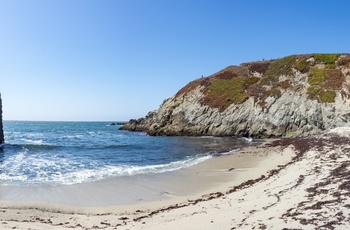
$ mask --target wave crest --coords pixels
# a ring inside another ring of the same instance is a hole
[[[164,164],[150,165],[141,166],[135,165],[107,165],[99,167],[93,167],[87,168],[87,166],[61,158],[54,157],[51,159],[36,158],[35,156],[27,156],[25,151],[11,158],[8,162],[0,166],[1,175],[0,176],[0,183],[5,184],[28,184],[37,185],[42,184],[59,185],[61,184],[68,185],[80,183],[97,181],[113,177],[128,176],[143,174],[157,173],[161,173],[178,170],[182,168],[187,168],[209,159],[212,158],[212,155],[199,156],[195,157],[190,157],[184,160],[177,161]]]

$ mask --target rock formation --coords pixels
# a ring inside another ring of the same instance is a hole
[[[145,131],[151,135],[199,135],[232,136],[270,137],[293,136],[304,136],[317,133],[337,127],[350,125],[350,54],[307,54],[305,55],[294,55],[274,60],[245,63],[238,66],[230,66],[208,77],[198,79],[191,82],[184,87],[175,95],[164,101],[160,108],[137,120],[131,120],[121,128],[125,130],[136,131]]]
[[[2,106],[1,93],[0,95],[0,145],[4,143],[4,138],[3,129],[2,114]]]

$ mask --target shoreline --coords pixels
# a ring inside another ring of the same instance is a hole
[[[91,208],[113,206],[135,206],[153,203],[172,203],[176,200],[186,200],[189,198],[195,198],[204,194],[208,194],[217,190],[223,190],[230,186],[238,185],[248,179],[258,177],[277,165],[266,164],[264,161],[270,161],[269,156],[265,153],[258,152],[259,146],[266,144],[267,140],[263,144],[229,152],[228,154],[217,156],[190,167],[168,172],[161,173],[126,176],[106,179],[106,180],[69,185],[49,186],[51,185],[33,186],[0,185],[0,203],[4,203],[8,202],[14,205],[21,206],[22,203],[28,203],[35,204],[37,207],[51,205],[67,207]],[[290,159],[289,155],[286,159]]]
[[[191,167],[171,172],[159,174],[134,176],[121,182],[120,178],[97,182],[75,185],[40,188],[29,190],[25,187],[17,188],[9,186],[0,186],[1,195],[0,203],[1,221],[8,223],[0,226],[8,227],[13,226],[22,229],[19,223],[28,221],[22,218],[30,213],[38,216],[47,215],[56,216],[58,220],[63,216],[73,218],[78,216],[84,219],[92,216],[97,219],[101,216],[117,217],[127,214],[139,219],[144,213],[177,208],[181,206],[188,206],[216,198],[230,189],[247,181],[257,179],[263,175],[267,176],[271,170],[277,169],[291,160],[296,154],[289,148],[282,151],[278,148],[265,147],[271,140],[260,145],[248,147],[230,154],[212,158],[208,160]],[[42,225],[47,227],[43,221],[31,221],[37,229]],[[117,197],[123,197],[127,202],[123,202]],[[124,190],[120,189],[120,184],[126,186]],[[125,199],[126,194],[134,199]],[[9,217],[16,220],[12,222],[8,221]]]
[[[0,225],[2,229],[120,229],[224,229],[350,229],[350,127],[334,129],[317,136],[293,138],[284,138],[270,141],[263,145],[247,148],[230,155],[213,159],[185,170],[179,171],[177,177],[171,174],[171,180],[163,180],[179,190],[178,194],[169,191],[163,194],[163,199],[147,201],[143,200],[127,205],[115,205],[90,207],[68,206],[49,203],[0,201]],[[80,196],[84,199],[97,199],[102,194],[96,194],[92,197],[86,196],[82,193],[78,193],[76,197]],[[194,177],[198,183],[183,187],[187,194],[178,186],[186,182],[193,182]],[[237,162],[237,166],[232,166],[233,162]],[[116,194],[110,194],[107,200]],[[191,186],[196,189],[191,191]]]

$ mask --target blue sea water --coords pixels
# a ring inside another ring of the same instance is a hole
[[[65,185],[102,180],[113,177],[130,176],[138,174],[159,173],[176,170],[194,165],[218,155],[253,144],[245,139],[230,137],[223,138],[215,137],[175,137],[149,136],[141,132],[131,132],[119,130],[119,126],[113,126],[108,122],[58,122],[4,121],[5,144],[4,149],[0,154],[0,184],[9,185]]]

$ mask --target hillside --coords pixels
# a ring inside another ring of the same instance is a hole
[[[148,113],[145,117],[137,120],[131,120],[121,128],[132,131],[145,131],[151,135],[199,135],[232,136],[272,137],[289,136],[303,136],[316,133],[340,126],[349,126],[350,122],[350,54],[307,54],[303,55],[295,55],[273,60],[244,63],[238,66],[230,66],[210,76],[194,80],[181,89],[173,96],[163,102],[159,109]]]

